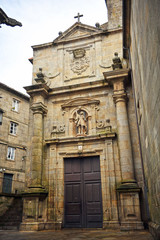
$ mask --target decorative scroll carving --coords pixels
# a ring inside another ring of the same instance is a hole
[[[105,131],[110,132],[112,131],[112,128],[110,124],[110,119],[106,119],[108,120],[96,120],[96,128],[99,129],[105,129]]]
[[[57,125],[59,126],[54,125],[53,128],[52,133],[51,131],[52,134],[61,133],[65,133],[65,125],[63,124],[61,125]]]
[[[105,122],[104,120],[97,120],[96,123],[96,127],[99,129],[104,128]]]

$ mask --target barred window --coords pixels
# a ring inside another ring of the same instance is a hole
[[[17,128],[18,124],[13,122],[11,122],[10,125],[10,134],[16,135],[17,133]]]
[[[15,148],[12,147],[8,147],[7,158],[7,159],[14,160],[15,156]]]

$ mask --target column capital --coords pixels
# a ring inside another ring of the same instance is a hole
[[[45,114],[43,115],[47,114],[47,110],[48,112],[46,105],[45,105],[41,102],[36,102],[38,103],[33,103],[31,107],[31,109],[33,112],[33,114]]]
[[[126,102],[128,100],[127,93],[125,91],[125,83],[128,79],[128,77],[130,70],[128,69],[117,69],[119,70],[108,71],[110,72],[105,72],[103,73],[106,80],[109,84],[113,86],[113,99],[115,103],[115,104],[119,102]]]
[[[113,99],[115,104],[117,104],[119,102],[127,102],[128,100],[128,98],[127,93],[123,92],[125,93],[119,93],[113,94]]]

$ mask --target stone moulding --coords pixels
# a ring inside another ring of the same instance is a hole
[[[44,103],[38,102],[37,103],[33,103],[31,107],[31,111],[32,110],[34,114],[40,112],[38,113],[42,113],[46,114],[48,110],[47,109],[46,105],[42,104]]]
[[[82,156],[85,155],[89,156],[92,155],[97,155],[101,152],[103,152],[103,149],[96,149],[92,151],[90,150],[91,151],[86,150],[80,151],[64,152],[59,152],[59,156],[60,155],[69,157],[72,156],[70,157],[75,156],[82,154]]]
[[[100,101],[95,99],[87,98],[76,98],[72,100],[67,102],[62,105],[61,106],[62,109],[64,109],[68,107],[72,107],[81,106],[92,104],[99,105]]]
[[[100,88],[104,89],[104,87],[107,91],[106,87],[109,85],[107,81],[103,79],[99,80],[97,80],[93,82],[89,82],[78,84],[66,86],[53,88],[49,90],[49,96],[53,96],[67,94],[72,92],[76,93],[74,92],[85,91],[83,90],[90,91],[92,89],[102,89]],[[55,100],[53,100],[53,103],[55,103]],[[102,95],[104,95],[103,93]]]
[[[67,143],[65,144],[69,143],[83,141],[83,142],[92,141],[100,141],[108,138],[109,139],[114,139],[116,137],[116,133],[114,132],[111,133],[99,134],[92,136],[82,136],[78,137],[62,138],[46,139],[45,138],[45,143],[48,144],[59,144],[64,143],[62,144]]]
[[[48,95],[49,87],[44,83],[40,84],[37,84],[29,86],[24,87],[24,88],[30,96],[34,96],[35,94],[39,94],[45,97],[49,96]]]
[[[31,196],[32,197],[40,197],[44,198],[47,197],[48,193],[49,192],[44,189],[42,189],[34,190],[32,187],[32,190],[28,188],[29,189],[27,189],[23,192],[20,194],[24,197],[23,198]]]

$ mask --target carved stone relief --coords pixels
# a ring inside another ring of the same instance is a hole
[[[77,73],[77,75],[81,75],[82,73],[82,72],[86,71],[86,70],[89,66],[89,58],[85,56],[86,51],[84,50],[86,49],[75,49],[77,50],[73,50],[73,58],[70,65],[71,66],[71,70],[75,73]]]
[[[58,125],[53,125],[53,129],[51,133],[52,135],[56,134],[65,133],[65,125],[64,124],[60,124]]]
[[[107,132],[111,132],[112,130],[112,128],[110,124],[110,119],[106,119],[108,120],[96,120],[96,128],[99,130],[105,130]]]
[[[64,55],[63,53],[65,65],[64,68],[64,74],[63,74],[65,82],[78,79],[82,77],[94,77],[95,75],[95,50],[93,45],[91,44],[84,44],[82,45],[69,47],[69,48],[64,49]]]

